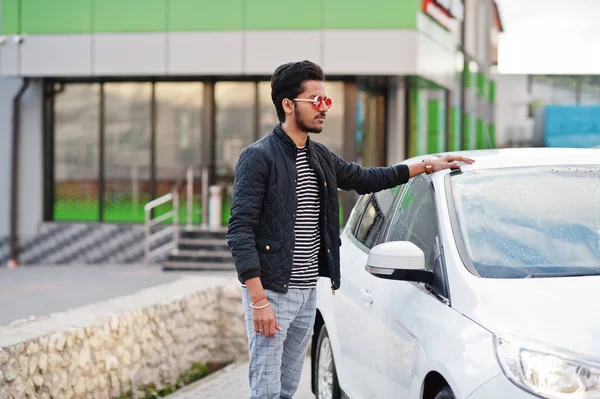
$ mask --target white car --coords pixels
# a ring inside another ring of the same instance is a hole
[[[539,148],[461,152],[476,163],[417,177],[399,187],[360,197],[341,235],[341,288],[332,294],[329,278],[321,278],[318,287],[318,311],[312,344],[312,384],[317,398],[497,399],[554,398],[600,398],[600,159],[596,150]],[[433,156],[410,159],[407,163],[419,162]]]

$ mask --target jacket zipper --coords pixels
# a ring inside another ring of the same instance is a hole
[[[293,222],[294,224],[292,232],[293,237],[292,246],[292,269],[290,269],[290,272],[286,282],[286,287],[289,287],[289,285],[293,269],[294,255],[296,240],[295,228],[297,216],[298,205],[297,190],[298,178],[297,163],[298,149],[299,148],[295,147],[295,157],[293,161],[294,177],[294,199],[295,197],[294,206],[294,218]]]
[[[320,185],[320,190],[322,194],[322,211],[321,213],[322,221],[321,225],[323,226],[324,230],[323,234],[327,234],[329,230],[327,227],[327,219],[325,214],[327,207],[327,185],[325,173],[323,169],[319,163],[319,168],[317,168],[321,171],[322,177],[321,175],[322,181]],[[315,161],[313,157],[312,151],[308,150],[308,157],[309,163],[311,167],[316,170],[314,166]],[[332,283],[331,291],[333,296],[336,294],[335,290]],[[333,274],[331,268],[330,270],[330,274]],[[329,268],[329,261],[327,261],[328,265]]]

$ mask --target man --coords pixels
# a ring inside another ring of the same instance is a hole
[[[251,398],[291,398],[297,389],[304,360],[316,313],[316,284],[319,276],[330,277],[332,292],[340,288],[338,188],[364,193],[381,191],[405,183],[413,176],[458,166],[457,161],[472,163],[471,159],[449,156],[416,165],[373,168],[364,168],[355,163],[347,163],[320,143],[311,141],[309,133],[321,134],[331,102],[325,92],[323,70],[317,65],[308,61],[283,64],[275,70],[271,80],[272,98],[280,122],[269,135],[247,147],[241,154],[236,166],[230,219],[227,237],[242,287],[243,301],[249,344]]]

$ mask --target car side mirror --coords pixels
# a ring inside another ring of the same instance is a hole
[[[408,241],[393,241],[378,245],[372,248],[369,254],[367,266],[365,267],[366,271],[379,278],[404,281],[418,282],[428,284],[432,284],[434,275],[433,271],[425,269],[425,257],[423,251],[413,243]]]

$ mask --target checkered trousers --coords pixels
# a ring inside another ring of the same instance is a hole
[[[242,286],[242,299],[249,345],[249,380],[251,391],[251,399],[285,399],[292,398],[298,387],[309,340],[312,334],[316,312],[316,288],[290,288],[287,294],[280,293],[270,290],[265,290],[268,300],[280,326],[283,331],[275,331],[275,337],[267,338],[263,335],[255,332],[250,305],[251,301],[248,289]]]

